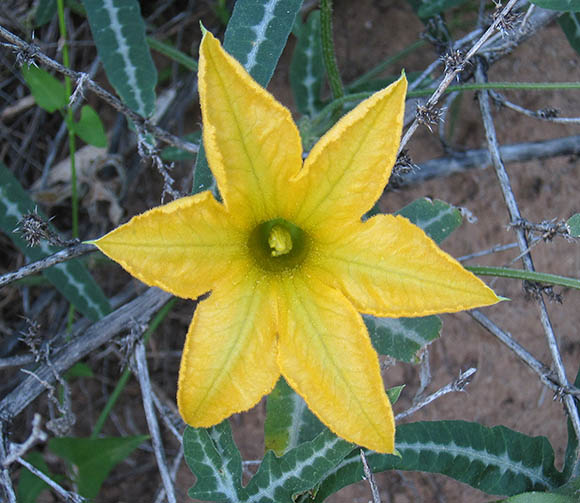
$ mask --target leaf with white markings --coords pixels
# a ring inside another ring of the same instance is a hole
[[[380,318],[369,315],[362,315],[369,332],[373,346],[379,354],[388,355],[398,360],[409,362],[414,362],[418,351],[438,337],[441,331],[442,323],[439,317],[431,316],[416,318]]]
[[[277,503],[285,501],[293,501],[292,497],[296,494],[305,492],[317,485],[325,474],[331,470],[353,449],[353,445],[338,438],[327,430],[320,434],[312,441],[303,443],[287,452],[284,456],[278,457],[271,451],[267,452],[256,474],[244,488],[241,483],[242,464],[240,454],[233,440],[229,423],[225,421],[211,429],[196,429],[189,427],[185,430],[183,443],[185,459],[198,481],[189,491],[189,497],[209,501],[218,501],[254,503]]]
[[[267,399],[266,420],[264,428],[265,442],[266,449],[273,450],[277,455],[281,455],[291,449],[295,448],[301,443],[312,440],[325,428],[308,408],[304,400],[292,390],[284,379],[280,378],[274,390],[269,394]]]
[[[302,0],[237,0],[225,33],[223,48],[237,59],[261,86],[266,87],[269,82],[293,25],[297,14],[302,4]],[[205,190],[212,190],[217,196],[217,188],[212,174],[207,163],[204,149],[200,148],[195,165],[193,187],[192,194]]]
[[[546,437],[530,437],[502,426],[490,428],[478,424],[461,421],[437,421],[405,424],[398,426],[396,434],[396,448],[401,457],[370,452],[365,453],[372,472],[378,472],[394,469],[440,473],[490,494],[513,495],[532,490],[552,490],[560,486],[563,481],[562,475],[554,466],[554,452]],[[323,481],[314,501],[321,503],[331,494],[348,485],[361,480],[363,471],[358,451],[354,451]]]
[[[83,0],[91,30],[99,55],[103,63],[107,77],[125,104],[134,111],[146,117],[153,113],[155,105],[155,87],[157,80],[157,72],[152,60],[145,35],[145,26],[137,0]]]
[[[453,206],[439,200],[432,200],[425,198],[419,198],[395,213],[403,216],[422,229],[430,237],[439,244],[462,224],[462,217],[460,211]]]
[[[241,500],[250,503],[275,503],[295,501],[294,495],[307,492],[321,482],[324,476],[335,467],[340,464],[344,457],[353,449],[354,445],[339,438],[326,429],[312,441],[303,443],[280,458],[276,457],[272,451],[267,452],[256,475],[252,478],[245,489],[247,499]]]
[[[189,467],[196,477],[198,482],[189,490],[189,497],[209,501],[242,501],[243,490],[241,484],[242,466],[240,453],[234,442],[229,422],[227,420],[209,429],[186,427],[183,438],[184,457]]]
[[[568,219],[566,223],[569,229],[570,235],[573,237],[580,237],[580,213],[577,213]]]
[[[290,81],[296,104],[301,114],[313,117],[320,109],[321,105],[320,96],[323,80],[325,76],[320,29],[320,11],[314,10],[309,16],[305,24],[301,26],[298,35],[298,40],[293,55],[290,67]]]
[[[104,294],[83,264],[77,259],[65,262],[44,270],[43,274],[75,307],[79,311],[93,321],[100,319],[110,311],[110,305]],[[0,163],[0,228],[10,238],[17,248],[31,260],[36,261],[58,252],[57,248],[49,246],[46,242],[42,242],[36,247],[29,247],[25,241],[15,230],[20,220],[28,213],[35,211],[36,205],[13,175],[4,165]]]

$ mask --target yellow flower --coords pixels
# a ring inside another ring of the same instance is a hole
[[[220,188],[223,204],[208,191],[180,199],[146,212],[94,242],[98,248],[140,280],[191,300],[211,290],[211,296],[199,303],[187,335],[179,375],[177,403],[185,422],[196,427],[210,427],[232,414],[249,409],[272,390],[281,374],[324,424],[342,438],[380,452],[394,451],[394,418],[381,377],[378,358],[359,312],[388,317],[408,317],[457,311],[495,303],[500,299],[487,287],[442,250],[417,227],[401,216],[377,215],[362,223],[361,218],[379,198],[394,165],[402,127],[406,82],[404,77],[360,104],[323,136],[303,163],[300,137],[289,112],[253,80],[238,62],[226,53],[210,32],[205,34],[200,48],[199,89],[204,127],[203,138],[209,164]]]

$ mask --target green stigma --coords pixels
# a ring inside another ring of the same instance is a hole
[[[309,237],[304,231],[294,224],[282,218],[276,218],[259,224],[250,233],[248,241],[248,247],[258,266],[265,271],[278,272],[294,269],[302,264],[309,251],[311,242]]]
[[[268,239],[268,243],[271,249],[271,256],[276,257],[288,254],[292,249],[293,245],[292,241],[292,237],[288,229],[280,225],[274,225],[270,231]]]

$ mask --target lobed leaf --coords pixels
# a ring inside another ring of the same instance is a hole
[[[460,211],[455,207],[439,200],[432,200],[425,198],[419,198],[398,211],[394,214],[404,216],[421,229],[438,244],[439,244],[461,225],[462,221],[462,217]]]
[[[241,456],[234,442],[229,421],[225,421],[209,429],[186,427],[183,438],[184,457],[189,467],[196,477],[198,482],[189,490],[189,497],[211,501],[243,501],[243,492],[241,484],[242,468]]]
[[[372,471],[377,472],[394,469],[419,471],[443,474],[487,493],[511,496],[525,491],[538,490],[552,490],[561,485],[563,478],[554,466],[554,452],[546,437],[530,437],[502,426],[489,428],[477,423],[461,421],[436,421],[405,424],[398,426],[396,437],[396,447],[401,457],[367,452],[366,456]],[[353,451],[329,475],[322,484],[314,501],[321,502],[331,494],[345,486],[361,480],[363,473],[358,451]]]
[[[278,456],[286,452],[304,442],[312,440],[325,428],[308,408],[304,400],[292,390],[284,379],[280,378],[274,390],[267,396],[266,420],[264,429],[266,449],[273,450]]]
[[[109,302],[100,288],[82,262],[77,259],[73,259],[44,270],[43,274],[75,307],[79,311],[90,319],[96,321],[110,312]],[[28,213],[35,211],[36,205],[13,175],[4,165],[0,163],[0,228],[12,241],[17,248],[32,261],[36,261],[55,253],[59,249],[49,246],[46,242],[42,242],[36,247],[29,247],[26,242],[15,230],[20,220]]]
[[[378,354],[388,355],[396,359],[410,363],[414,361],[417,353],[420,349],[439,337],[442,325],[440,318],[435,315],[417,318],[380,318],[370,315],[362,315],[373,345]]]
[[[91,30],[98,52],[109,80],[125,104],[134,111],[146,117],[153,113],[155,105],[155,87],[157,80],[157,71],[153,63],[145,35],[145,25],[141,14],[138,0],[83,0]]]
[[[246,69],[261,86],[266,86],[270,79],[287,40],[297,14],[302,4],[302,0],[240,0],[235,3],[234,9],[226,30],[223,47],[229,53],[242,63]],[[210,190],[217,195],[217,186],[208,165],[203,144],[198,153],[195,167],[192,194],[205,190]]]
[[[337,437],[327,429],[311,441],[303,443],[280,458],[276,457],[272,451],[267,452],[257,473],[250,481],[245,489],[245,499],[240,500],[249,503],[275,503],[295,501],[294,495],[308,491],[320,483],[324,476],[337,465],[353,449],[354,445]]]
[[[274,503],[293,501],[293,496],[309,490],[318,484],[326,473],[339,463],[353,449],[353,445],[337,437],[327,430],[317,436],[314,440],[302,443],[279,458],[271,451],[267,452],[257,472],[245,488],[241,486],[242,467],[241,456],[233,440],[228,420],[210,429],[196,429],[189,427],[185,430],[183,442],[185,459],[197,479],[197,483],[189,490],[189,497],[209,501],[218,501],[254,503]]]

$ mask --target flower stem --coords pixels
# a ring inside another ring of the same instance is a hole
[[[466,269],[477,275],[501,277],[510,278],[542,283],[544,284],[561,286],[580,290],[580,279],[567,277],[546,273],[499,267],[473,266],[465,266]]]

